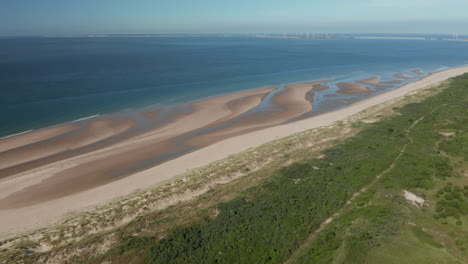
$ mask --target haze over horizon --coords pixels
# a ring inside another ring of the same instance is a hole
[[[0,35],[7,36],[24,35],[71,34],[169,34],[229,33],[282,32],[313,31],[320,32],[361,33],[455,33],[468,34],[467,0],[351,0],[347,1],[331,0],[324,3],[314,3],[304,0],[283,1],[275,0],[258,0],[253,3],[247,0],[229,1],[202,0],[197,2],[188,0],[162,1],[141,0],[137,3],[120,0],[107,0],[97,1],[85,0],[77,2],[54,0],[35,1],[31,0],[20,1],[10,0],[2,0],[0,12]]]

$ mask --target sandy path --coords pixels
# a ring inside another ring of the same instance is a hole
[[[468,72],[468,67],[459,67],[438,72],[427,76],[422,79],[405,85],[395,90],[380,94],[338,110],[295,122],[277,126],[230,138],[167,162],[160,165],[125,178],[96,188],[51,201],[28,207],[8,210],[0,210],[0,236],[22,232],[46,226],[60,220],[68,213],[108,202],[117,197],[128,195],[136,190],[166,181],[191,169],[205,166],[214,161],[226,158],[230,155],[258,146],[272,140],[311,129],[329,125],[336,121],[344,119],[369,107],[383,103],[424,87],[438,83],[452,77]],[[0,181],[0,189],[5,184],[11,184],[6,181]]]

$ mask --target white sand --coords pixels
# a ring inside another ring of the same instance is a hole
[[[405,95],[411,92],[440,82],[452,77],[468,72],[468,67],[460,67],[437,72],[422,79],[405,85],[397,89],[351,105],[348,107],[296,122],[277,126],[224,140],[212,145],[128,177],[93,189],[41,204],[24,208],[0,211],[0,237],[45,227],[66,217],[67,213],[82,210],[106,203],[118,197],[128,195],[139,189],[146,188],[170,179],[191,169],[205,166],[214,161],[226,158],[230,155],[258,146],[272,140],[311,129],[329,125],[371,107]],[[2,186],[4,182],[0,181],[0,191]]]
[[[425,201],[424,199],[418,196],[413,193],[406,190],[403,190],[403,194],[406,200],[413,204],[414,205],[418,207],[422,207],[424,205]]]

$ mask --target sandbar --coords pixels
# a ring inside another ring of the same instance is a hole
[[[257,130],[281,124],[293,119],[298,118],[312,110],[312,105],[310,101],[314,89],[322,90],[325,88],[321,85],[326,81],[320,81],[318,82],[309,82],[297,83],[285,85],[285,90],[278,93],[272,98],[273,107],[272,112],[259,112],[244,116],[235,123],[224,128],[216,130],[212,132],[202,134],[189,139],[184,143],[193,146],[206,146],[227,138],[243,134]]]
[[[410,71],[418,75],[425,75],[426,73],[418,69],[415,69]]]
[[[23,134],[11,137],[0,139],[0,152],[6,151],[26,145],[34,143],[54,137],[73,131],[79,128],[81,126],[74,124],[65,125],[59,126],[33,131]]]
[[[400,80],[391,80],[393,81],[387,81],[381,83],[383,84],[400,84],[404,83]]]
[[[380,84],[382,85],[376,85],[376,88],[383,88],[383,89],[387,88],[391,88],[394,86],[388,85],[384,85]]]
[[[154,164],[159,162],[158,156],[177,150],[172,142],[176,137],[193,130],[206,126],[226,121],[244,113],[260,104],[263,97],[277,88],[267,87],[210,98],[192,103],[193,112],[182,114],[172,122],[151,132],[145,133],[110,146],[77,156],[56,162],[30,171],[34,178],[40,178],[41,182],[32,182],[28,184],[15,182],[0,197],[0,209],[10,209],[31,206],[93,188],[122,178]],[[14,178],[22,177],[26,179],[30,179],[30,174],[26,173],[18,175]]]
[[[335,85],[339,88],[338,93],[348,94],[352,94],[369,92],[371,91],[368,86],[362,84],[352,83],[338,83]]]
[[[22,147],[9,150],[0,153],[0,170],[2,170],[25,163],[40,159],[66,151],[68,151],[82,147],[102,140],[126,131],[136,124],[133,120],[127,120],[123,122],[117,122],[114,120],[107,120],[105,119],[92,121],[86,128],[81,131],[61,137],[55,140],[49,140],[33,144],[23,145]],[[1,174],[5,175],[8,173],[3,173]]]
[[[382,81],[377,77],[376,76],[366,79],[357,81],[357,82],[370,85],[375,85],[380,83]]]
[[[394,77],[402,79],[413,79],[416,77],[413,77],[406,75],[402,73],[397,73],[393,75]]]

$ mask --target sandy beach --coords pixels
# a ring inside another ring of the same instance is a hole
[[[91,122],[87,127],[76,133],[65,135],[56,140],[37,142],[39,141],[32,142],[31,138],[24,134],[25,139],[15,140],[23,143],[22,149],[18,147],[7,151],[0,152],[0,170],[3,169],[36,160],[59,153],[79,148],[102,140],[124,132],[136,124],[133,120],[126,120],[122,122],[118,122],[114,120],[99,120]],[[52,129],[52,131],[45,130],[44,133],[49,132],[50,138],[57,129]],[[62,130],[61,132],[52,136],[56,136],[64,133]],[[24,141],[30,141],[26,145]],[[61,129],[64,130],[66,126]]]
[[[229,121],[234,118],[257,106],[265,95],[277,88],[269,87],[230,94],[199,101],[192,104],[192,112],[180,114],[171,122],[164,126],[146,133],[140,134],[132,138],[116,143],[112,145],[69,158],[65,157],[61,160],[34,168],[14,175],[13,177],[18,179],[22,178],[26,179],[30,177],[42,180],[30,182],[27,186],[12,184],[7,191],[0,192],[0,209],[10,209],[34,205],[96,187],[119,179],[139,170],[139,166],[143,166],[154,158],[176,150],[173,140],[182,134],[199,129],[206,126],[214,125]],[[89,143],[88,141],[75,138],[68,141],[66,137],[57,139],[58,143],[53,146],[69,149],[68,144]],[[5,159],[5,163],[14,159],[9,156],[12,152],[19,157],[25,148],[21,148],[2,153],[9,159]],[[100,132],[108,136],[114,136],[109,132],[117,133],[122,132],[117,128],[101,127]],[[100,124],[109,122],[109,120],[92,121],[90,127],[94,128],[96,122]],[[38,154],[25,151],[25,157]],[[39,153],[42,148],[31,145]],[[47,144],[53,144],[55,141],[48,141]]]
[[[279,114],[270,116],[269,113],[250,115],[249,111],[260,105],[266,96],[278,88],[270,87],[241,92],[210,98],[192,103],[190,113],[178,113],[172,121],[155,129],[95,150],[40,165],[0,179],[0,237],[26,232],[55,223],[73,212],[89,209],[138,190],[167,181],[189,170],[207,165],[212,162],[278,138],[301,132],[306,130],[329,125],[375,105],[403,96],[408,93],[440,82],[452,77],[468,72],[468,67],[460,67],[434,73],[414,82],[406,84],[399,88],[361,101],[335,111],[293,122],[286,121],[299,117],[312,109],[311,99],[315,93],[329,89],[320,82],[301,83],[286,85],[285,90],[275,93],[272,98],[273,106],[279,109]],[[44,139],[48,140],[67,133],[74,133],[86,128],[73,125],[36,134],[27,134],[5,139],[6,145],[0,140],[1,155],[8,152],[16,154],[13,156],[5,155],[0,164],[3,169],[36,159],[40,160],[46,155],[55,155],[64,149],[57,150],[59,141],[44,154],[33,151],[22,158],[18,149],[34,148],[35,144]],[[160,165],[139,169],[136,173],[127,169],[138,164],[143,164],[152,158],[174,150],[180,147],[175,139],[184,135],[183,146],[189,147],[193,145],[204,147],[190,150],[183,156],[176,155]],[[95,124],[97,131],[103,131],[104,139],[127,131],[133,127],[132,120],[114,123],[108,120]],[[350,92],[368,92],[369,88],[365,84],[345,83],[337,86],[342,90]],[[232,121],[228,127],[197,135],[196,131],[212,128]],[[84,137],[76,141],[88,145],[98,141]],[[146,118],[158,117],[159,112],[150,112]],[[377,82],[371,77],[368,82]],[[212,138],[211,145],[208,137]]]

